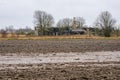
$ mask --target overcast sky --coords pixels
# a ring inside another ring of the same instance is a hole
[[[91,25],[92,25],[97,17],[100,13],[100,12],[105,11],[109,11],[118,22],[119,24],[120,22],[120,0],[0,0],[0,28],[4,28],[6,26],[12,25],[16,28],[18,28],[22,27],[22,28],[26,26],[31,26],[29,27],[34,28],[34,17],[33,19],[34,11],[37,10],[42,10],[47,12],[53,15],[54,18],[56,23],[60,19],[68,17],[70,18],[77,17],[84,17],[85,21],[86,19],[86,24],[90,26]]]

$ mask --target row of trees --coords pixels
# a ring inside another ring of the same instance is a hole
[[[106,11],[105,11],[100,14],[95,22],[95,25],[92,27],[96,27],[95,29],[100,32],[100,34],[104,35],[106,37],[110,37],[113,31],[115,30],[119,32],[119,29],[116,29],[116,21],[112,16],[110,12]],[[52,15],[47,13],[43,11],[36,11],[34,15],[35,21],[35,26],[37,31],[38,29],[38,33],[39,31],[43,36],[47,30],[48,32],[49,30],[50,29],[48,28],[53,27],[54,23],[54,19]],[[76,29],[79,29],[87,27],[85,21],[85,19],[81,17],[75,17],[74,19],[66,18],[59,20],[57,24],[56,25],[59,29],[59,31],[74,29],[74,24],[76,27]]]
[[[11,25],[12,26],[8,26],[4,29],[1,29],[0,32],[2,35],[1,37],[7,37],[9,33],[11,36],[12,37],[16,37],[14,36],[19,37],[19,35],[34,35],[34,30],[33,30],[30,28],[29,27],[16,29]]]
[[[80,28],[85,27],[85,19],[81,17],[74,17],[74,19],[66,18],[59,20],[57,24],[57,27],[68,27],[72,28],[73,25],[74,27],[73,22],[74,24],[74,20],[75,18],[75,22],[76,28]]]
[[[50,32],[50,27],[53,27],[54,23],[54,19],[51,14],[49,14],[43,11],[36,11],[34,15],[35,21],[35,30],[39,31],[38,32],[38,35],[45,35],[46,33],[47,31],[47,33]],[[73,25],[74,21],[75,21],[76,27],[78,29],[85,27],[85,19],[81,17],[75,17],[75,20],[74,19],[66,18],[59,20],[57,24],[56,25],[57,29],[58,27],[58,32],[61,34],[66,31],[67,32],[69,32],[70,29],[73,29]]]
[[[78,28],[78,30],[82,29],[84,29],[90,33],[94,33],[92,34],[102,36],[109,37],[114,34],[116,34],[118,37],[120,34],[120,26],[116,26],[116,20],[112,17],[111,13],[107,11],[101,12],[99,16],[98,15],[96,22],[95,20],[95,24],[92,27],[92,28],[87,27],[85,19],[82,17],[74,17],[74,19],[69,18],[65,18],[58,21],[55,28],[54,26],[53,28],[54,23],[54,19],[52,15],[47,13],[48,12],[40,11],[35,11],[34,16],[35,22],[34,20],[35,27],[35,31],[28,27],[27,27],[23,29],[22,28],[20,29],[15,30],[13,26],[9,26],[5,28],[7,29],[1,30],[0,29],[0,33],[2,33],[4,38],[6,36],[7,32],[13,34],[11,35],[17,34],[18,36],[22,34],[23,35],[35,35],[37,30],[38,35],[51,35],[59,33],[59,35],[63,35],[64,33],[69,34],[71,30],[77,31]]]

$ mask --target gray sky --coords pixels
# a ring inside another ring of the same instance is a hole
[[[119,25],[120,21],[120,0],[0,0],[0,28],[4,28],[6,26],[12,25],[15,27],[13,28],[18,28],[22,27],[22,28],[26,26],[31,26],[29,27],[34,28],[34,17],[33,19],[34,11],[37,10],[42,10],[47,12],[51,14],[52,14],[55,19],[56,24],[58,20],[63,18],[70,17],[68,18],[79,17],[84,17],[86,20],[86,24],[88,25],[92,25],[96,19],[100,12],[105,11],[109,11],[118,22],[117,22]]]

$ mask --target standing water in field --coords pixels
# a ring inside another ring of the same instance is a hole
[[[72,62],[120,62],[120,53],[119,51],[117,52],[94,52],[78,53],[53,53],[43,54],[39,54],[39,56],[19,56],[21,55],[17,56],[18,55],[12,56],[0,56],[0,64],[34,64],[38,63],[36,64],[43,63],[64,63],[69,62],[67,63]]]

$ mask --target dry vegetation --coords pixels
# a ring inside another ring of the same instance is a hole
[[[43,36],[37,37],[39,36],[32,36],[22,35],[16,36],[18,35],[13,35],[13,38],[11,34],[7,35],[6,38],[2,38],[0,33],[0,40],[29,40],[27,39],[34,40],[42,40],[55,39],[120,39],[120,37],[116,36],[108,37],[110,38],[106,37],[103,37],[90,35],[86,34],[88,35],[71,35],[57,36]]]

